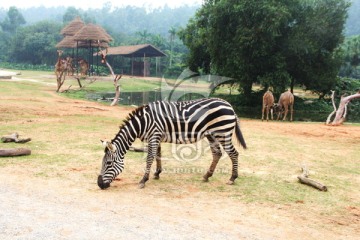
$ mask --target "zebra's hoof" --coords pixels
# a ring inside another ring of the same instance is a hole
[[[145,183],[139,183],[139,187],[138,185],[139,189],[143,189],[145,187]]]
[[[160,176],[157,176],[155,174],[153,179],[158,180],[160,179]]]
[[[234,181],[230,180],[226,183],[229,185],[234,185]]]

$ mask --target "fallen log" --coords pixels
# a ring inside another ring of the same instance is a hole
[[[320,183],[306,177],[302,175],[301,175],[299,176],[298,177],[299,181],[304,184],[311,186],[320,190],[321,191],[327,191],[327,187],[324,185]]]
[[[7,157],[18,156],[29,155],[31,154],[31,150],[30,149],[22,148],[15,148],[11,149],[0,149],[0,157]]]
[[[19,134],[17,133],[13,133],[13,134],[1,137],[1,142],[6,143],[12,142],[19,143],[25,143],[31,141],[31,138],[19,139]]]
[[[321,183],[320,183],[309,178],[308,179],[309,172],[307,168],[303,166],[302,168],[303,174],[297,177],[299,179],[300,183],[308,185],[313,187],[321,191],[327,191],[327,187]]]

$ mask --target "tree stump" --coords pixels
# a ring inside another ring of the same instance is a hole
[[[9,157],[18,156],[29,155],[31,154],[31,150],[30,149],[22,148],[15,148],[11,149],[0,149],[0,157]]]

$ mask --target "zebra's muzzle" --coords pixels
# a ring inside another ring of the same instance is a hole
[[[109,187],[110,187],[110,183],[104,183],[102,176],[103,175],[99,175],[98,178],[98,182],[97,180],[98,185],[101,189],[105,189]]]

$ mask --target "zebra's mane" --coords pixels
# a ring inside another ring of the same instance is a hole
[[[120,129],[124,127],[125,125],[129,123],[134,116],[137,115],[143,111],[143,109],[148,105],[143,105],[135,109],[130,113],[126,117],[123,121],[124,122],[120,125]]]

